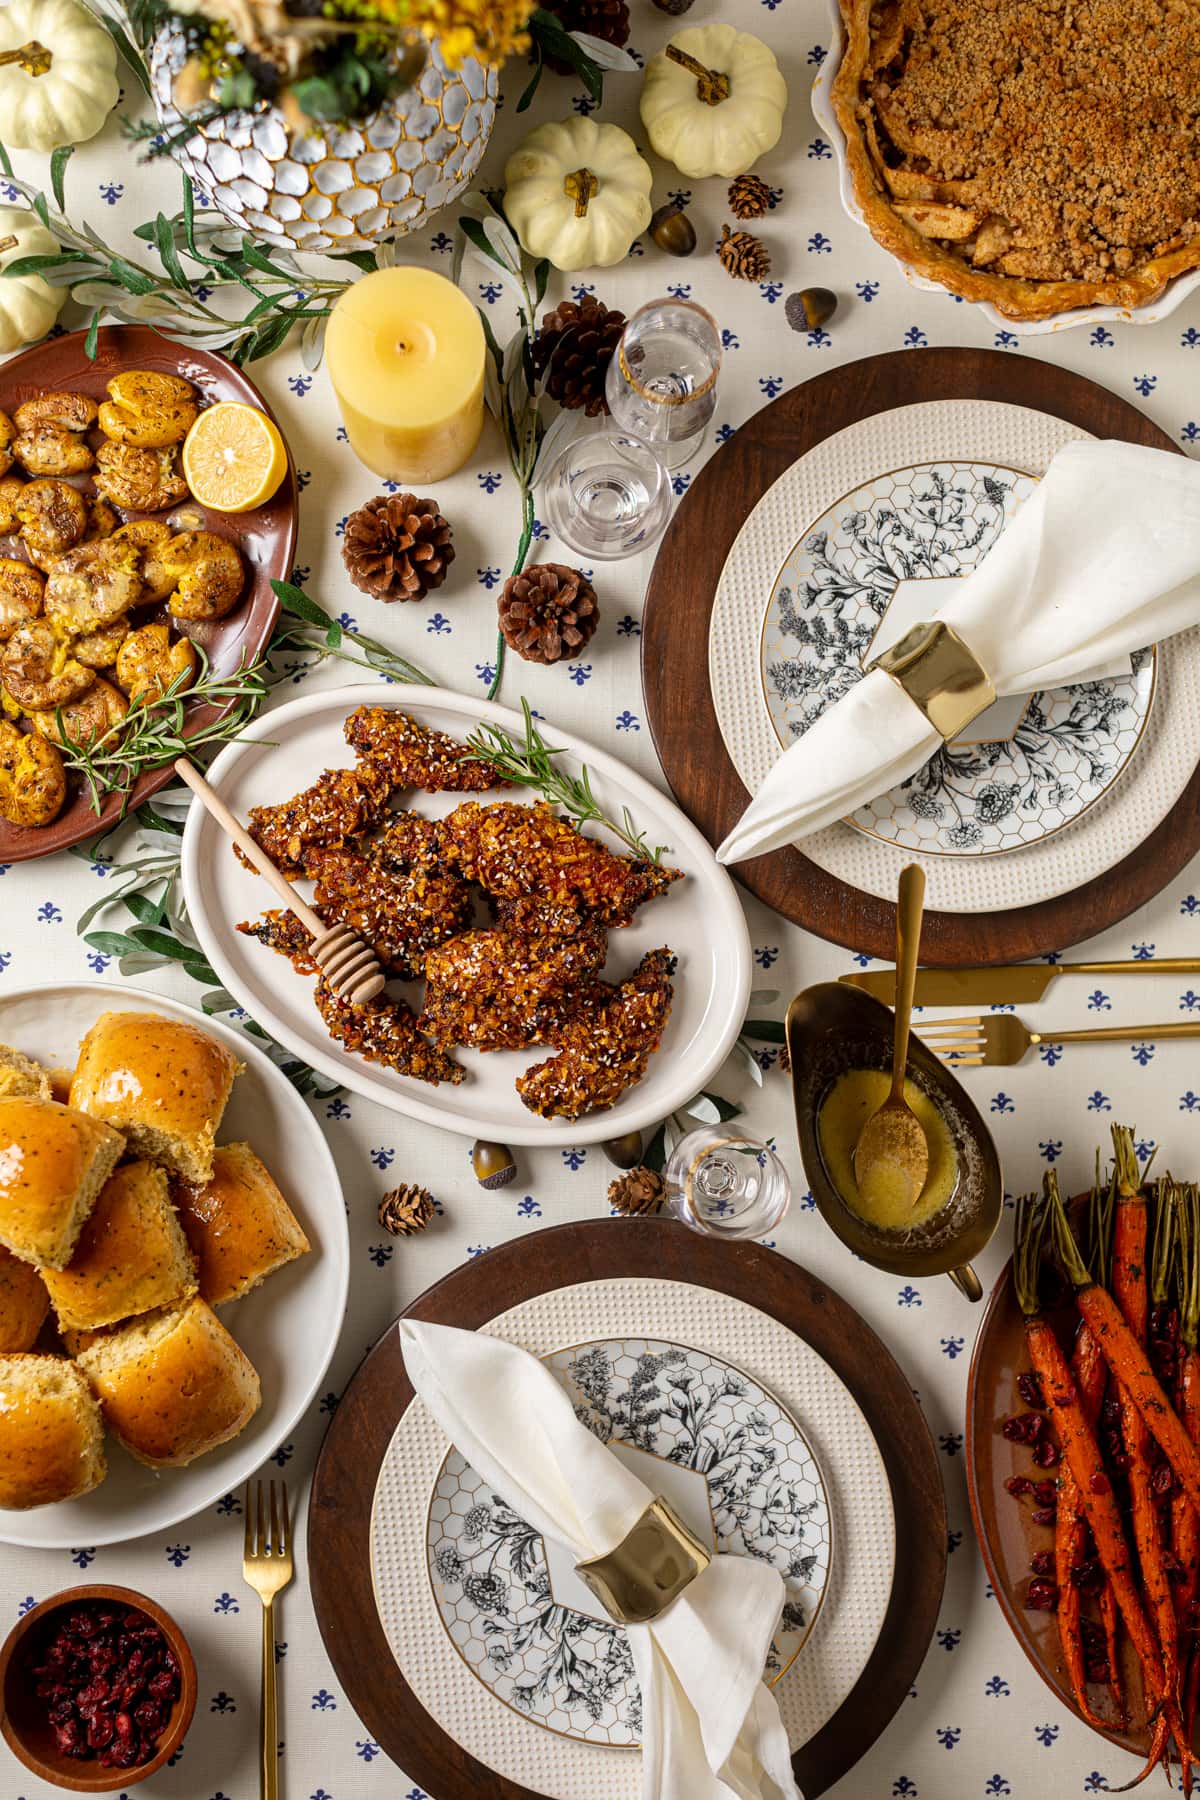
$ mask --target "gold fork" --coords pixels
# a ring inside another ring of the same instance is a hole
[[[932,1052],[956,1066],[1008,1066],[1018,1063],[1031,1047],[1048,1044],[1200,1038],[1200,1021],[1159,1023],[1139,1026],[1118,1025],[1059,1031],[1033,1032],[1013,1014],[986,1015],[969,1015],[922,1024],[920,1038]]]
[[[276,1674],[273,1614],[275,1597],[293,1579],[293,1556],[286,1485],[279,1482],[280,1503],[277,1507],[275,1480],[269,1481],[269,1529],[266,1499],[267,1483],[246,1483],[243,1577],[260,1598],[263,1607],[262,1692],[260,1727],[260,1800],[278,1800],[278,1752]]]

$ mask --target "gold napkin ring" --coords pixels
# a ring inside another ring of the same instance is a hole
[[[576,1564],[576,1571],[616,1622],[625,1625],[646,1623],[660,1615],[711,1562],[711,1554],[663,1497],[653,1499],[622,1541],[605,1555]]]
[[[914,625],[893,646],[866,665],[866,672],[880,668],[898,684],[944,740],[950,740],[996,701],[996,692],[988,675],[963,639],[949,625],[937,620]]]

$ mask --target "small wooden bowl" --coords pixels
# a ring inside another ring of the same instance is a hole
[[[979,1301],[983,1291],[969,1260],[984,1249],[997,1227],[1003,1205],[1003,1181],[997,1151],[982,1115],[955,1076],[914,1034],[910,1038],[906,1076],[929,1097],[948,1126],[955,1145],[960,1174],[956,1194],[945,1208],[907,1234],[881,1231],[866,1223],[843,1199],[828,1175],[819,1144],[817,1121],[821,1105],[839,1075],[852,1068],[891,1071],[894,1019],[891,1009],[858,989],[833,981],[812,986],[791,1001],[786,1025],[797,1130],[803,1164],[818,1209],[835,1234],[864,1261],[889,1272],[912,1278],[947,1273],[969,1300]]]
[[[96,1584],[72,1587],[38,1604],[23,1616],[9,1633],[0,1651],[0,1732],[19,1761],[37,1777],[61,1789],[85,1793],[115,1793],[142,1781],[157,1771],[177,1751],[192,1721],[198,1692],[195,1662],[186,1638],[171,1616],[155,1602],[139,1592],[121,1587]],[[170,1713],[153,1758],[130,1769],[102,1768],[96,1761],[69,1758],[57,1749],[44,1703],[33,1691],[24,1656],[31,1631],[53,1614],[89,1603],[106,1601],[144,1614],[160,1628],[178,1664],[181,1691]]]

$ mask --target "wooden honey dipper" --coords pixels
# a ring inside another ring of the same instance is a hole
[[[372,949],[346,924],[339,923],[329,927],[300,896],[191,762],[181,757],[174,764],[175,773],[192,790],[203,806],[311,934],[311,955],[331,988],[349,1004],[362,1004],[379,995],[387,980]]]

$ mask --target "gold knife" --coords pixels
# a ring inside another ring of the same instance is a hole
[[[1065,963],[1015,964],[940,969],[922,968],[917,971],[914,1004],[918,1006],[946,1006],[996,1004],[1027,1004],[1039,1000],[1056,976],[1064,974],[1095,976],[1141,974],[1200,975],[1200,959],[1176,958]],[[895,970],[887,966],[878,970],[857,972],[841,976],[839,981],[862,990],[890,1005],[894,1004]]]

